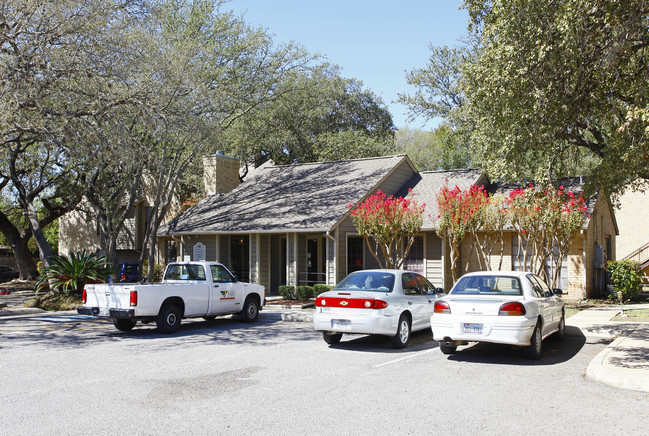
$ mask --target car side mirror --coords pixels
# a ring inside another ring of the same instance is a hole
[[[563,293],[562,289],[554,288],[556,289],[552,289],[554,295],[556,295],[561,296]]]
[[[444,288],[439,287],[435,289],[435,292],[440,294],[444,294],[445,292]]]

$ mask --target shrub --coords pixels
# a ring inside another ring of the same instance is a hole
[[[298,286],[297,289],[297,295],[299,299],[306,300],[312,298],[314,294],[314,288],[311,286]]]
[[[294,286],[279,286],[279,293],[283,298],[288,300],[292,300],[297,298]]]
[[[642,280],[639,274],[640,266],[638,262],[627,260],[620,261],[608,261],[608,270],[610,274],[611,281],[614,286],[616,292],[622,292],[625,300],[631,299],[633,297],[639,292],[639,286]]]
[[[331,290],[331,286],[324,284],[315,284],[313,288],[314,288],[314,296],[316,296],[316,297],[321,294],[330,290]]]
[[[68,255],[56,255],[49,258],[49,267],[45,269],[38,279],[35,284],[37,292],[49,286],[53,288],[52,290],[66,295],[81,295],[83,289],[86,283],[90,283],[105,282],[106,278],[111,271],[107,266],[107,258],[96,253],[89,254],[84,250],[80,252],[72,252]]]
[[[153,273],[152,282],[156,283],[162,281],[163,276],[165,268],[165,265],[161,264],[154,264],[154,268]],[[142,280],[146,278],[148,271],[148,260],[144,260],[142,267],[142,274],[141,272]]]

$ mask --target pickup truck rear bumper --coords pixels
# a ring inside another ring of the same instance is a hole
[[[102,316],[112,318],[133,318],[135,315],[135,309],[121,309],[109,308],[109,315],[101,315],[99,307],[85,307],[81,306],[77,308],[77,313],[83,315]]]

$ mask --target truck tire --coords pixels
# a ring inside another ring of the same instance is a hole
[[[157,328],[158,332],[167,334],[176,332],[179,329],[181,321],[181,314],[179,308],[175,304],[171,304],[167,303],[161,309],[156,319]]]
[[[243,311],[242,309],[241,314],[241,318],[244,322],[248,322],[248,323],[256,321],[258,317],[259,313],[259,307],[256,301],[253,297],[247,297],[244,303]]]
[[[137,322],[137,321],[129,319],[120,319],[114,318],[113,321],[114,326],[120,331],[125,332],[131,331],[135,326]]]

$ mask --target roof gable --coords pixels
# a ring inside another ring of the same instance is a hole
[[[325,162],[278,166],[265,165],[255,170],[254,176],[229,193],[209,196],[171,222],[161,234],[176,233],[275,232],[326,231],[331,229],[347,211],[347,204],[359,201],[373,188],[389,177],[395,167],[410,160],[404,155],[333,162]]]

